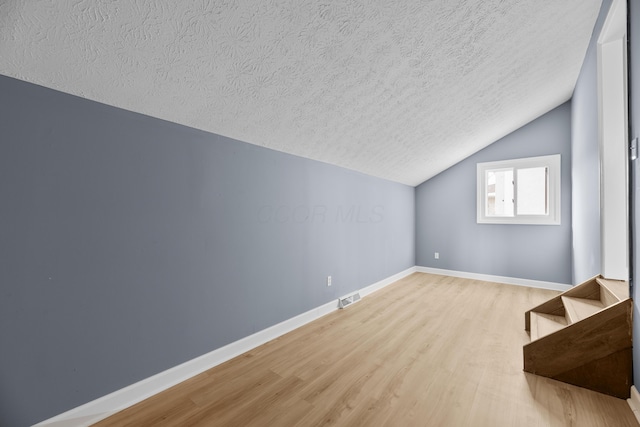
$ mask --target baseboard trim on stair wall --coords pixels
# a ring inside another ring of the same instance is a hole
[[[513,285],[562,291],[563,292],[572,288],[572,285],[544,281],[516,278],[501,276],[467,272],[458,271],[435,268],[418,266],[416,271],[420,272],[443,275],[471,279],[508,284]]]
[[[630,407],[639,423],[640,423],[640,394],[634,385],[630,389],[630,397],[627,401]]]
[[[82,427],[91,425],[192,377],[216,366],[332,312],[338,310],[338,303],[336,299],[299,315],[196,358],[176,366],[109,394],[36,424],[37,427]],[[417,271],[415,266],[380,281],[358,290],[363,297],[383,288]]]

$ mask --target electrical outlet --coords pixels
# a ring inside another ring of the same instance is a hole
[[[439,252],[435,252],[434,254],[434,258],[437,259],[439,259]]]
[[[329,276],[327,278],[327,285],[329,288],[332,284],[332,278],[333,277]]]

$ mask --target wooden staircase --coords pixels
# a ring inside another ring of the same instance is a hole
[[[621,398],[629,398],[632,379],[632,302],[629,297],[628,282],[594,277],[530,310],[525,313],[525,330],[530,333],[531,343],[524,345],[524,371],[547,377]]]

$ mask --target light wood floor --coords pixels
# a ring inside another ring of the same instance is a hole
[[[626,401],[523,372],[523,345],[530,339],[524,329],[524,312],[557,293],[552,291],[416,273],[373,294],[344,310],[337,311],[193,378],[101,422],[99,426],[308,426],[325,425],[358,426],[639,426]]]

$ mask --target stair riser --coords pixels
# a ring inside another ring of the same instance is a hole
[[[621,398],[628,398],[632,377],[632,302],[628,297],[628,285],[624,282],[607,280],[599,277],[584,282],[525,313],[525,329],[531,332],[532,341],[523,347],[524,363],[524,371],[562,381]],[[568,325],[562,326],[565,321]]]
[[[582,321],[568,326],[554,333],[524,346],[524,371],[552,378],[577,367],[617,352],[631,347],[631,332],[630,328],[631,300],[627,300]]]

